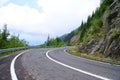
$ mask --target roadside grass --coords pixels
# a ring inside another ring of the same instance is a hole
[[[17,51],[13,51],[5,52],[0,54],[0,58],[8,55],[13,54],[13,53],[19,51],[23,51],[21,50],[15,50]],[[23,50],[24,50],[24,49],[23,48]]]
[[[73,47],[73,48],[68,49],[67,52],[73,55],[74,55],[85,58],[89,59],[103,62],[107,63],[120,65],[120,57],[119,60],[114,58],[106,57],[107,55],[102,54],[98,53],[94,54],[80,53],[77,49],[78,48]]]
[[[0,57],[3,57],[9,55],[13,53],[13,51],[9,52],[5,52],[0,54]]]
[[[32,48],[22,48],[24,49],[19,49],[6,52],[4,52],[0,54],[0,58],[14,53],[20,51],[31,49]]]

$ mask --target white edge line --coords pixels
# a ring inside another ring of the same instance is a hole
[[[97,62],[101,64],[110,65],[111,65],[113,64],[108,63],[95,60],[89,59],[82,57],[75,56],[75,57],[80,58],[82,58],[93,62]],[[112,65],[116,66],[119,66],[120,68],[120,65],[115,64]],[[65,51],[68,49],[65,49],[64,52],[68,54],[68,52]],[[71,54],[69,54],[69,55],[70,55]]]
[[[26,52],[30,50],[25,50],[27,51],[22,52],[16,56],[14,58],[11,63],[10,68],[11,79],[14,80],[18,80],[17,76],[15,72],[15,65],[14,67],[16,59],[21,55]]]
[[[50,50],[46,52],[46,57],[51,60],[58,64],[62,65],[63,66],[71,69],[85,74],[98,78],[104,80],[113,80],[111,79],[97,75],[83,70],[73,67],[58,61],[52,58],[48,55],[50,51],[51,52],[53,50]]]

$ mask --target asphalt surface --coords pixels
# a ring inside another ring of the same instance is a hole
[[[56,63],[52,61],[46,57],[46,52],[49,50],[54,50],[49,52],[49,56],[56,60],[68,65],[69,65],[78,69],[80,69],[91,73],[94,74],[105,77],[109,79],[116,80],[120,80],[120,66],[116,65],[114,65],[103,63],[96,61],[86,59],[74,56],[69,54],[63,51],[67,48],[60,48],[58,49],[35,49],[30,51],[26,54],[24,54],[21,58],[21,62],[23,66],[28,73],[32,78],[32,79],[39,80],[102,80],[100,79],[95,77],[73,70],[61,65]]]
[[[0,57],[0,80],[13,80],[11,79],[10,68],[11,62],[15,56],[24,51],[16,51],[18,52],[14,52],[10,55],[4,56],[5,57]],[[23,66],[21,64],[21,56],[16,60],[15,67],[17,75],[19,75],[18,78],[20,80],[34,80],[31,78],[32,77],[28,75],[27,71],[25,71]]]
[[[0,58],[0,80],[10,80],[10,70],[9,70],[11,58],[9,57],[3,57],[5,58]]]
[[[19,52],[14,52],[10,55],[5,56],[0,58],[0,80],[11,80],[10,69],[11,62],[13,58],[21,52],[23,51],[17,51]]]
[[[82,73],[66,67],[55,62],[51,60],[47,57],[46,56],[46,52],[50,51],[48,55],[53,59],[55,60],[63,63],[78,69],[97,75],[113,80],[120,80],[120,66],[118,65],[112,65],[107,63],[103,63],[98,61],[95,61],[71,55],[64,51],[64,50],[68,48],[48,48],[44,49],[33,49],[25,53],[19,57],[17,59],[15,63],[15,71],[18,78],[18,80],[100,80],[102,79],[92,76],[91,76],[87,74]],[[16,55],[20,53],[21,52],[17,52],[17,53],[11,55],[3,58],[0,58],[0,80],[11,80],[10,71],[10,65],[11,61]]]

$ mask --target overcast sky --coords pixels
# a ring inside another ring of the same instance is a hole
[[[68,33],[77,28],[80,26],[82,20],[85,21],[86,21],[87,17],[92,14],[92,13],[100,4],[100,0],[0,0],[0,29],[2,28],[4,24],[8,24],[8,28],[11,34],[20,34],[20,38],[23,39],[24,39],[30,43],[31,45],[35,45],[43,43],[47,38],[48,35],[50,35],[50,37],[55,37],[60,36],[64,34]]]

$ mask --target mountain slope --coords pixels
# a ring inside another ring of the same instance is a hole
[[[77,50],[80,52],[90,54],[100,53],[105,54],[111,57],[118,57],[120,54],[120,0],[103,0],[103,1],[98,9],[96,9],[96,11],[91,15],[93,16],[89,16],[87,22],[82,22],[82,23],[78,29],[72,32],[72,35],[71,34],[66,35],[63,40],[66,42],[68,42],[72,45],[78,45]],[[70,35],[72,36],[70,37],[69,37]]]

